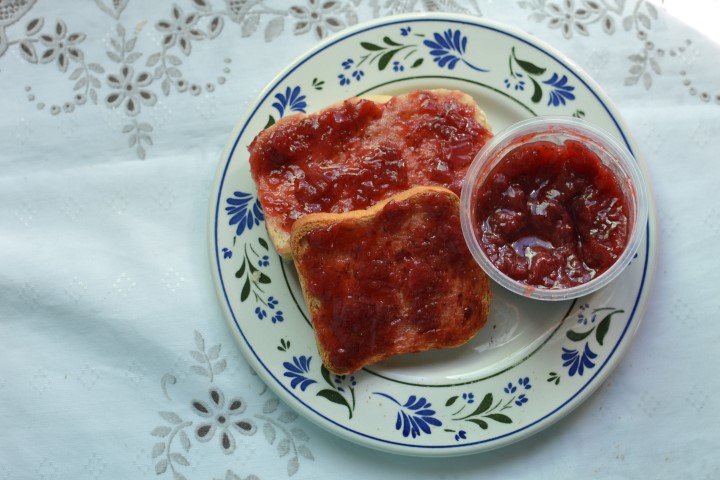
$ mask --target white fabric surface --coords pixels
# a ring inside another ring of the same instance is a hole
[[[716,244],[720,234],[720,202],[716,191],[720,175],[720,47],[644,1],[600,2],[537,0],[494,2],[340,0],[336,2],[211,0],[62,2],[17,0],[0,2],[0,380],[0,479],[185,478],[189,479],[364,478],[720,478],[720,377],[716,372],[720,342],[719,261]],[[232,127],[259,90],[286,65],[325,36],[349,24],[402,11],[430,9],[459,10],[515,25],[559,48],[593,76],[615,102],[643,148],[652,179],[659,223],[658,265],[648,312],[629,352],[607,382],[571,415],[533,437],[494,452],[450,459],[405,458],[366,449],[334,437],[288,410],[255,376],[239,353],[218,305],[210,278],[206,234],[210,189],[219,158]],[[234,434],[235,449],[230,455],[221,451],[218,432],[204,444],[193,433],[200,421],[191,408],[192,400],[209,401],[209,374],[226,399],[242,398],[249,435]],[[174,25],[173,8],[183,20],[195,11],[198,30],[170,38],[165,58],[169,71],[144,81],[138,73],[157,69],[151,55],[163,51],[164,21]],[[150,93],[138,113],[113,102],[123,63],[133,66],[134,90]],[[164,91],[163,79],[183,82]],[[312,11],[322,20],[312,25]]]

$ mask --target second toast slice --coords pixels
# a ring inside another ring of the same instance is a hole
[[[293,224],[291,242],[292,252],[304,295],[312,320],[320,355],[326,367],[336,374],[352,373],[362,367],[399,354],[461,345],[471,339],[486,322],[489,313],[490,291],[488,278],[473,259],[463,239],[459,218],[459,198],[450,190],[440,187],[417,187],[396,195],[367,209],[337,214],[320,213],[307,215]]]

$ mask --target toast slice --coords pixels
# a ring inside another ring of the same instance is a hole
[[[443,187],[415,187],[376,204],[368,209],[337,214],[327,213],[308,214],[295,222],[292,228],[291,246],[303,293],[312,321],[320,356],[327,369],[337,374],[348,374],[368,365],[399,354],[459,346],[472,338],[487,321],[491,295],[487,276],[474,260],[464,241],[459,221],[459,197]]]
[[[297,114],[285,117],[258,134],[249,147],[251,174],[257,186],[270,238],[278,252],[286,258],[290,255],[290,233],[293,223],[304,215],[317,212],[337,213],[368,208],[375,203],[414,186],[429,185],[447,187],[459,195],[463,178],[475,155],[492,135],[488,120],[470,95],[454,90],[420,90],[397,96],[354,97],[311,114]]]

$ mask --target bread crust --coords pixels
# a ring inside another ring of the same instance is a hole
[[[388,262],[386,266],[389,271],[380,272],[378,276],[385,278],[394,269],[405,269],[409,263],[420,265],[449,265],[445,271],[433,271],[433,275],[442,277],[437,291],[430,292],[406,288],[413,283],[412,276],[417,274],[411,269],[407,272],[408,279],[399,274],[396,281],[390,280],[379,289],[399,293],[389,297],[400,305],[390,306],[392,311],[400,310],[411,314],[391,318],[386,315],[366,316],[348,326],[349,319],[339,318],[337,312],[351,311],[355,307],[352,293],[358,293],[359,284],[351,280],[331,292],[332,300],[324,299],[311,293],[318,290],[317,282],[329,281],[335,283],[332,278],[318,278],[318,268],[308,262],[315,262],[317,258],[308,260],[313,254],[320,254],[332,269],[335,261],[348,253],[348,245],[339,245],[321,252],[315,252],[308,239],[315,232],[350,226],[361,234],[367,229],[378,228],[378,219],[387,213],[387,205],[411,205],[411,217],[401,217],[405,225],[413,226],[412,222],[437,222],[424,214],[438,204],[456,221],[455,213],[459,208],[459,198],[451,191],[442,187],[420,186],[397,194],[366,209],[340,213],[312,213],[301,218],[293,225],[290,245],[303,293],[313,324],[320,357],[328,370],[337,374],[347,374],[387,358],[401,354],[462,345],[473,338],[488,319],[491,293],[487,276],[474,261],[462,239],[458,240],[462,251],[443,251],[443,247],[399,262]],[[415,300],[412,295],[428,296],[439,305],[430,321],[408,308]],[[388,239],[401,250],[410,249],[404,236],[408,230],[403,228],[398,233],[376,235],[380,249],[384,249]],[[347,262],[347,275],[356,276],[365,266],[362,258]],[[379,335],[384,336],[374,345],[366,345]],[[343,330],[351,327],[354,335],[344,335]],[[461,236],[459,223],[451,227]],[[397,252],[389,251],[390,259]],[[430,229],[434,229],[435,224],[427,224]]]
[[[260,200],[265,212],[265,223],[271,241],[280,255],[286,259],[291,259],[290,236],[290,231],[284,224],[285,220],[273,214],[261,192]],[[489,132],[493,131],[484,113],[469,94],[457,90],[435,89],[428,91],[440,98],[452,98],[461,103],[472,107],[476,121]],[[298,113],[281,118],[277,123],[260,133],[253,142],[250,148],[252,154],[255,144],[261,144],[271,137],[273,132],[284,125],[289,125],[300,122],[307,117],[318,114],[319,112],[308,114]],[[377,104],[383,104],[395,97],[388,95],[367,95],[360,97],[354,97],[331,105],[320,110],[322,112],[347,102],[357,102],[361,100],[369,100]],[[258,185],[267,180],[257,175],[253,169],[253,178]],[[416,185],[408,185],[411,187]]]

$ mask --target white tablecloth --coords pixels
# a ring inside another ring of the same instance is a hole
[[[0,0],[0,406],[0,479],[135,478],[239,479],[318,478],[720,478],[720,355],[720,261],[716,250],[720,232],[720,160],[720,47],[646,1],[522,0],[518,2],[386,0],[217,0],[54,2],[47,0]],[[428,9],[465,12],[512,24],[554,45],[590,73],[613,99],[644,150],[655,195],[659,224],[659,256],[649,309],[629,352],[609,379],[579,409],[541,433],[500,450],[465,457],[442,459],[408,458],[370,450],[335,437],[289,410],[251,371],[237,347],[222,314],[210,278],[206,233],[212,179],[229,133],[258,91],[291,61],[325,37],[355,23],[395,13]],[[232,433],[233,448],[222,448],[223,431],[218,425],[206,444],[196,432],[203,420],[192,404],[209,401],[211,384],[224,394],[224,401],[241,398],[247,434]]]

